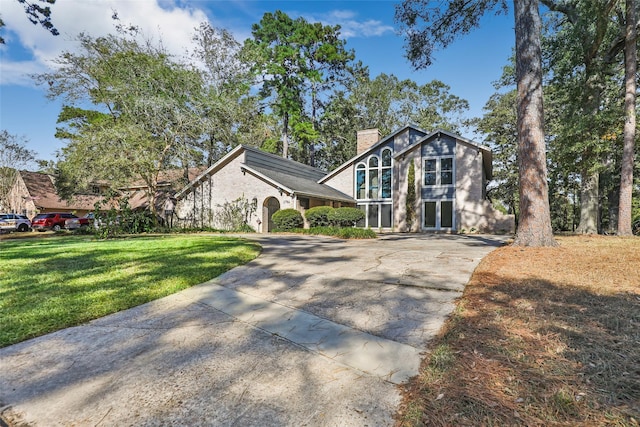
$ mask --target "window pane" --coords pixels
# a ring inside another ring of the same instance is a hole
[[[382,153],[382,166],[385,167],[391,166],[391,150],[387,149],[384,149]]]
[[[453,184],[453,158],[446,158],[441,160],[441,185],[449,185]]]
[[[375,167],[377,168],[379,163],[378,160],[378,158],[374,156],[369,159],[369,167]]]
[[[359,227],[365,227],[366,211],[366,205],[359,205],[357,206],[362,212],[363,210],[364,215],[362,219],[356,223],[356,226]]]
[[[368,206],[368,227],[374,228],[378,228],[379,227],[378,222],[378,205],[373,204]]]
[[[444,171],[452,171],[453,167],[452,168],[453,163],[453,159],[451,158],[445,158],[441,159],[441,170]]]
[[[441,228],[451,228],[453,225],[453,201],[441,201]]]
[[[381,205],[381,227],[386,228],[390,228],[392,225],[392,208],[391,204],[385,204]]]
[[[369,173],[369,198],[376,199],[379,197],[379,185],[378,170],[370,170]]]
[[[425,202],[424,207],[424,228],[436,228],[436,202]]]
[[[383,169],[382,172],[382,184],[381,197],[384,198],[390,198],[391,196],[391,169]]]
[[[436,176],[435,172],[425,172],[425,185],[435,185],[436,183]]]
[[[443,171],[441,174],[441,185],[449,185],[453,184],[453,179],[452,172],[447,172]]]
[[[362,199],[366,198],[365,181],[365,170],[357,170],[356,175],[356,181],[357,191],[356,198],[358,199]]]
[[[425,172],[428,171],[430,171],[435,172],[436,168],[436,160],[434,159],[428,159],[426,160],[425,161]]]
[[[436,185],[436,159],[426,159],[424,165],[425,165],[424,170],[424,185]]]

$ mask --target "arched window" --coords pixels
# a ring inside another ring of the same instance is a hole
[[[377,156],[371,156],[368,161],[369,168],[368,173],[368,187],[369,189],[368,194],[368,198],[372,199],[376,199],[380,197],[380,181],[379,160]]]
[[[383,198],[390,198],[391,194],[392,160],[392,150],[387,148],[382,150],[382,166],[381,171],[382,181],[381,192],[380,196]]]
[[[375,199],[386,199],[391,198],[392,180],[392,150],[389,148],[384,148],[381,153],[381,156],[375,155],[371,155],[366,161],[356,165],[355,178],[355,187],[356,199],[360,200]]]
[[[362,163],[357,165],[356,170],[356,199],[366,199],[366,165]]]

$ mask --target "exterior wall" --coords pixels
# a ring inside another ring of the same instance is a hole
[[[455,156],[456,150],[456,140],[446,135],[441,135],[441,137],[432,139],[422,144],[421,151],[421,159],[419,163],[419,169],[416,167],[416,176],[419,177],[420,189],[419,193],[421,200],[433,200],[452,199],[455,197],[457,178],[455,178],[454,185],[443,187],[432,187],[424,185],[424,160],[427,158],[447,156]],[[454,159],[454,171],[459,171],[457,158]]]
[[[340,172],[333,176],[323,183],[345,194],[355,198],[354,169],[354,165],[350,165]]]
[[[9,206],[5,210],[15,213],[27,215],[26,216],[31,219],[39,212],[36,207],[34,201],[30,199],[28,190],[21,176],[18,174],[17,178],[8,195]]]
[[[486,179],[483,166],[481,151],[462,143],[457,143],[455,153],[456,170],[455,168],[456,184],[455,202],[456,214],[456,227],[458,231],[503,232],[513,232],[515,228],[514,215],[505,215],[495,209],[485,197],[485,187]]]
[[[406,153],[402,158],[395,158],[395,165],[393,173],[393,190],[394,230],[401,232],[418,232],[420,228],[420,186],[420,150],[416,149]],[[411,225],[407,223],[406,219],[407,203],[406,203],[408,187],[408,175],[410,162],[414,162],[415,180],[413,184],[416,189],[416,200],[414,207],[415,218]]]
[[[249,173],[243,174],[241,170],[244,155],[239,155],[199,185],[177,203],[176,214],[181,225],[221,227],[219,216],[224,204],[243,198],[251,202],[255,200],[256,209],[248,222],[257,231],[262,232],[266,231],[266,225],[263,220],[266,209],[265,201],[271,197],[276,198],[280,204],[280,209],[295,208],[293,198],[285,194],[280,194],[274,187]]]

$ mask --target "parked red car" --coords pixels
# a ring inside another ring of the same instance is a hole
[[[41,231],[51,230],[58,231],[64,228],[66,220],[70,219],[79,218],[75,215],[70,213],[59,213],[53,212],[51,213],[45,213],[39,214],[33,218],[32,223],[32,227],[34,230]],[[88,219],[85,218],[86,221],[86,225],[88,225]]]

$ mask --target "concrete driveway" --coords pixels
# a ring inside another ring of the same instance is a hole
[[[273,425],[347,426],[390,425],[400,400],[399,385],[418,372],[422,352],[452,309],[479,260],[506,239],[490,236],[420,235],[387,234],[376,240],[351,241],[301,236],[246,236],[263,244],[263,252],[257,259],[218,278],[162,299],[81,325],[0,349],[0,411],[8,422],[40,426]]]

